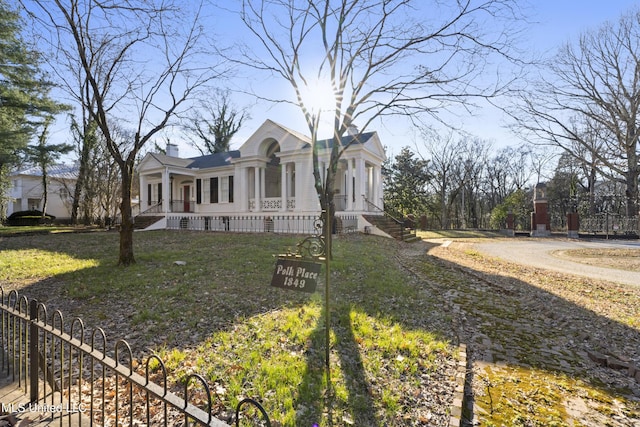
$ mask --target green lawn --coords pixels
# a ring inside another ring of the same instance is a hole
[[[89,327],[103,327],[111,339],[126,338],[139,358],[155,351],[160,354],[177,382],[194,372],[204,375],[216,392],[215,413],[226,417],[242,397],[252,397],[262,402],[275,425],[307,426],[354,425],[400,426],[417,417],[449,417],[440,407],[429,408],[428,400],[419,397],[429,391],[431,381],[452,386],[439,392],[439,400],[452,401],[456,347],[450,344],[447,314],[442,312],[441,296],[425,292],[395,263],[398,242],[374,236],[354,235],[335,238],[331,280],[331,382],[333,394],[328,396],[325,368],[324,276],[320,279],[318,289],[313,295],[269,286],[277,255],[296,244],[303,236],[176,232],[137,232],[134,237],[137,263],[129,268],[116,267],[118,234],[106,232],[11,236],[0,236],[0,281],[5,289],[19,288],[21,293],[67,312],[66,319],[79,315]],[[185,261],[187,265],[176,265],[174,261]]]

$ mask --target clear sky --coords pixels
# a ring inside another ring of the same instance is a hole
[[[576,41],[582,31],[597,28],[606,21],[614,21],[639,2],[630,0],[530,0],[525,10],[530,22],[523,37],[526,49],[534,52],[551,54],[562,44],[568,41]],[[255,100],[233,95],[232,102],[240,107],[248,106],[251,117],[232,141],[232,149],[238,148],[267,118],[300,132],[308,134],[301,112],[296,107],[259,103],[255,104]],[[487,106],[472,116],[461,110],[458,115],[465,131],[473,135],[492,142],[497,147],[522,143],[505,128],[505,119],[499,111]],[[397,154],[401,148],[407,146],[419,149],[423,144],[416,131],[404,120],[394,120],[388,119],[383,123],[374,123],[368,130],[378,131],[383,145],[388,147],[390,155]],[[218,17],[216,21],[210,23],[218,30],[228,34],[234,32],[228,26],[243,25],[238,21],[232,23]],[[194,156],[199,153],[184,142],[172,137],[172,142],[179,144],[182,156]],[[284,89],[289,90],[285,82],[273,81],[267,83],[273,87],[280,86]],[[64,133],[68,127],[66,123],[63,130],[60,123],[58,132]]]
[[[576,40],[583,31],[597,28],[606,21],[614,21],[639,2],[630,0],[532,0],[526,8],[526,12],[531,22],[523,36],[526,48],[542,54],[551,54],[563,43]],[[493,142],[496,147],[522,143],[505,128],[505,118],[499,111],[487,106],[472,116],[464,112],[460,112],[465,130],[473,135]],[[237,148],[265,119],[271,119],[288,127],[306,134],[306,128],[301,114],[297,109],[281,106],[270,106],[259,103],[250,109],[251,118],[232,142],[232,148]],[[387,146],[391,155],[398,153],[402,147],[407,146],[414,148],[422,146],[422,142],[416,132],[403,120],[387,120],[384,124],[379,123],[368,129],[377,131],[381,138],[383,145]],[[181,152],[192,155],[197,154],[185,145]],[[242,105],[242,99],[236,99],[236,105]]]

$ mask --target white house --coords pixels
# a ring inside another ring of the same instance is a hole
[[[168,143],[167,154],[148,153],[137,167],[140,181],[140,211],[142,215],[153,215],[163,217],[152,228],[231,229],[253,231],[277,230],[283,228],[295,232],[294,218],[314,218],[320,214],[320,206],[314,184],[311,147],[309,138],[267,119],[238,150],[192,158],[180,158],[175,145]],[[338,166],[335,187],[336,215],[343,226],[362,230],[366,224],[361,215],[367,214],[380,215],[383,201],[381,168],[386,155],[376,132],[345,136],[341,142],[345,149]],[[324,177],[328,163],[331,139],[318,142],[320,167]]]
[[[10,200],[7,207],[7,217],[14,212],[32,210],[42,210],[44,198],[44,189],[42,183],[42,171],[40,167],[33,166],[14,171],[10,176],[12,184],[9,195]],[[46,213],[54,216],[58,219],[70,219],[71,196],[77,177],[78,170],[76,165],[62,164],[57,164],[49,167],[47,171],[47,202]]]

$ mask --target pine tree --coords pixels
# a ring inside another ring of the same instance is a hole
[[[37,52],[29,47],[21,37],[21,20],[18,12],[10,7],[5,0],[0,0],[0,189],[8,189],[8,167],[17,161],[17,155],[26,145],[37,129],[44,121],[44,117],[57,113],[63,109],[62,105],[52,100],[48,95],[52,85],[45,80],[39,66],[39,56]],[[0,206],[6,206],[5,191],[0,191]],[[0,216],[4,216],[5,209],[0,209]]]
[[[47,117],[43,126],[43,129],[38,137],[37,142],[28,146],[24,149],[26,161],[35,165],[41,169],[43,194],[42,219],[45,219],[48,197],[48,172],[51,166],[54,165],[61,155],[68,153],[73,150],[73,146],[66,144],[47,144],[49,127],[53,117]]]

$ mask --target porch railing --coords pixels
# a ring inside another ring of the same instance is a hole
[[[20,295],[14,290],[7,293],[0,286],[0,372],[18,385],[29,397],[29,405],[21,404],[15,408],[18,415],[26,408],[51,408],[56,410],[41,409],[52,419],[60,418],[60,426],[67,417],[70,426],[74,418],[79,424],[128,426],[141,425],[196,425],[221,427],[230,425],[212,415],[214,397],[205,379],[196,373],[186,378],[181,396],[169,391],[167,371],[163,362],[157,355],[152,355],[137,368],[129,343],[123,340],[116,341],[112,357],[107,355],[107,337],[102,329],[95,329],[88,338],[83,321],[76,318],[67,326],[60,311],[55,311],[49,316],[44,305]],[[270,421],[263,407],[254,399],[244,399],[236,406],[235,425],[239,426],[242,407],[250,406],[257,408],[257,415],[265,425],[270,426]],[[11,405],[7,402],[3,402],[3,411]]]
[[[315,225],[318,217],[314,215],[263,215],[227,216],[167,216],[167,229],[178,230],[209,231],[243,232],[254,233],[260,233],[267,232],[287,234],[312,234],[316,232]],[[341,226],[336,233],[357,231],[358,219],[357,215],[341,215],[336,217],[340,219]]]
[[[270,198],[264,198],[260,200],[260,207],[261,211],[266,212],[278,212],[283,210],[282,197],[272,197]],[[286,210],[293,210],[296,206],[296,202],[295,198],[286,198]],[[256,199],[249,199],[248,203],[250,211],[256,209]]]
[[[150,204],[148,208],[141,212],[139,213],[142,214],[153,214],[162,213],[162,201],[158,201],[156,202],[152,202],[152,204]]]
[[[196,211],[194,210],[195,206],[195,202],[182,200],[172,200],[170,203],[170,211],[173,212],[179,212],[190,213]]]

